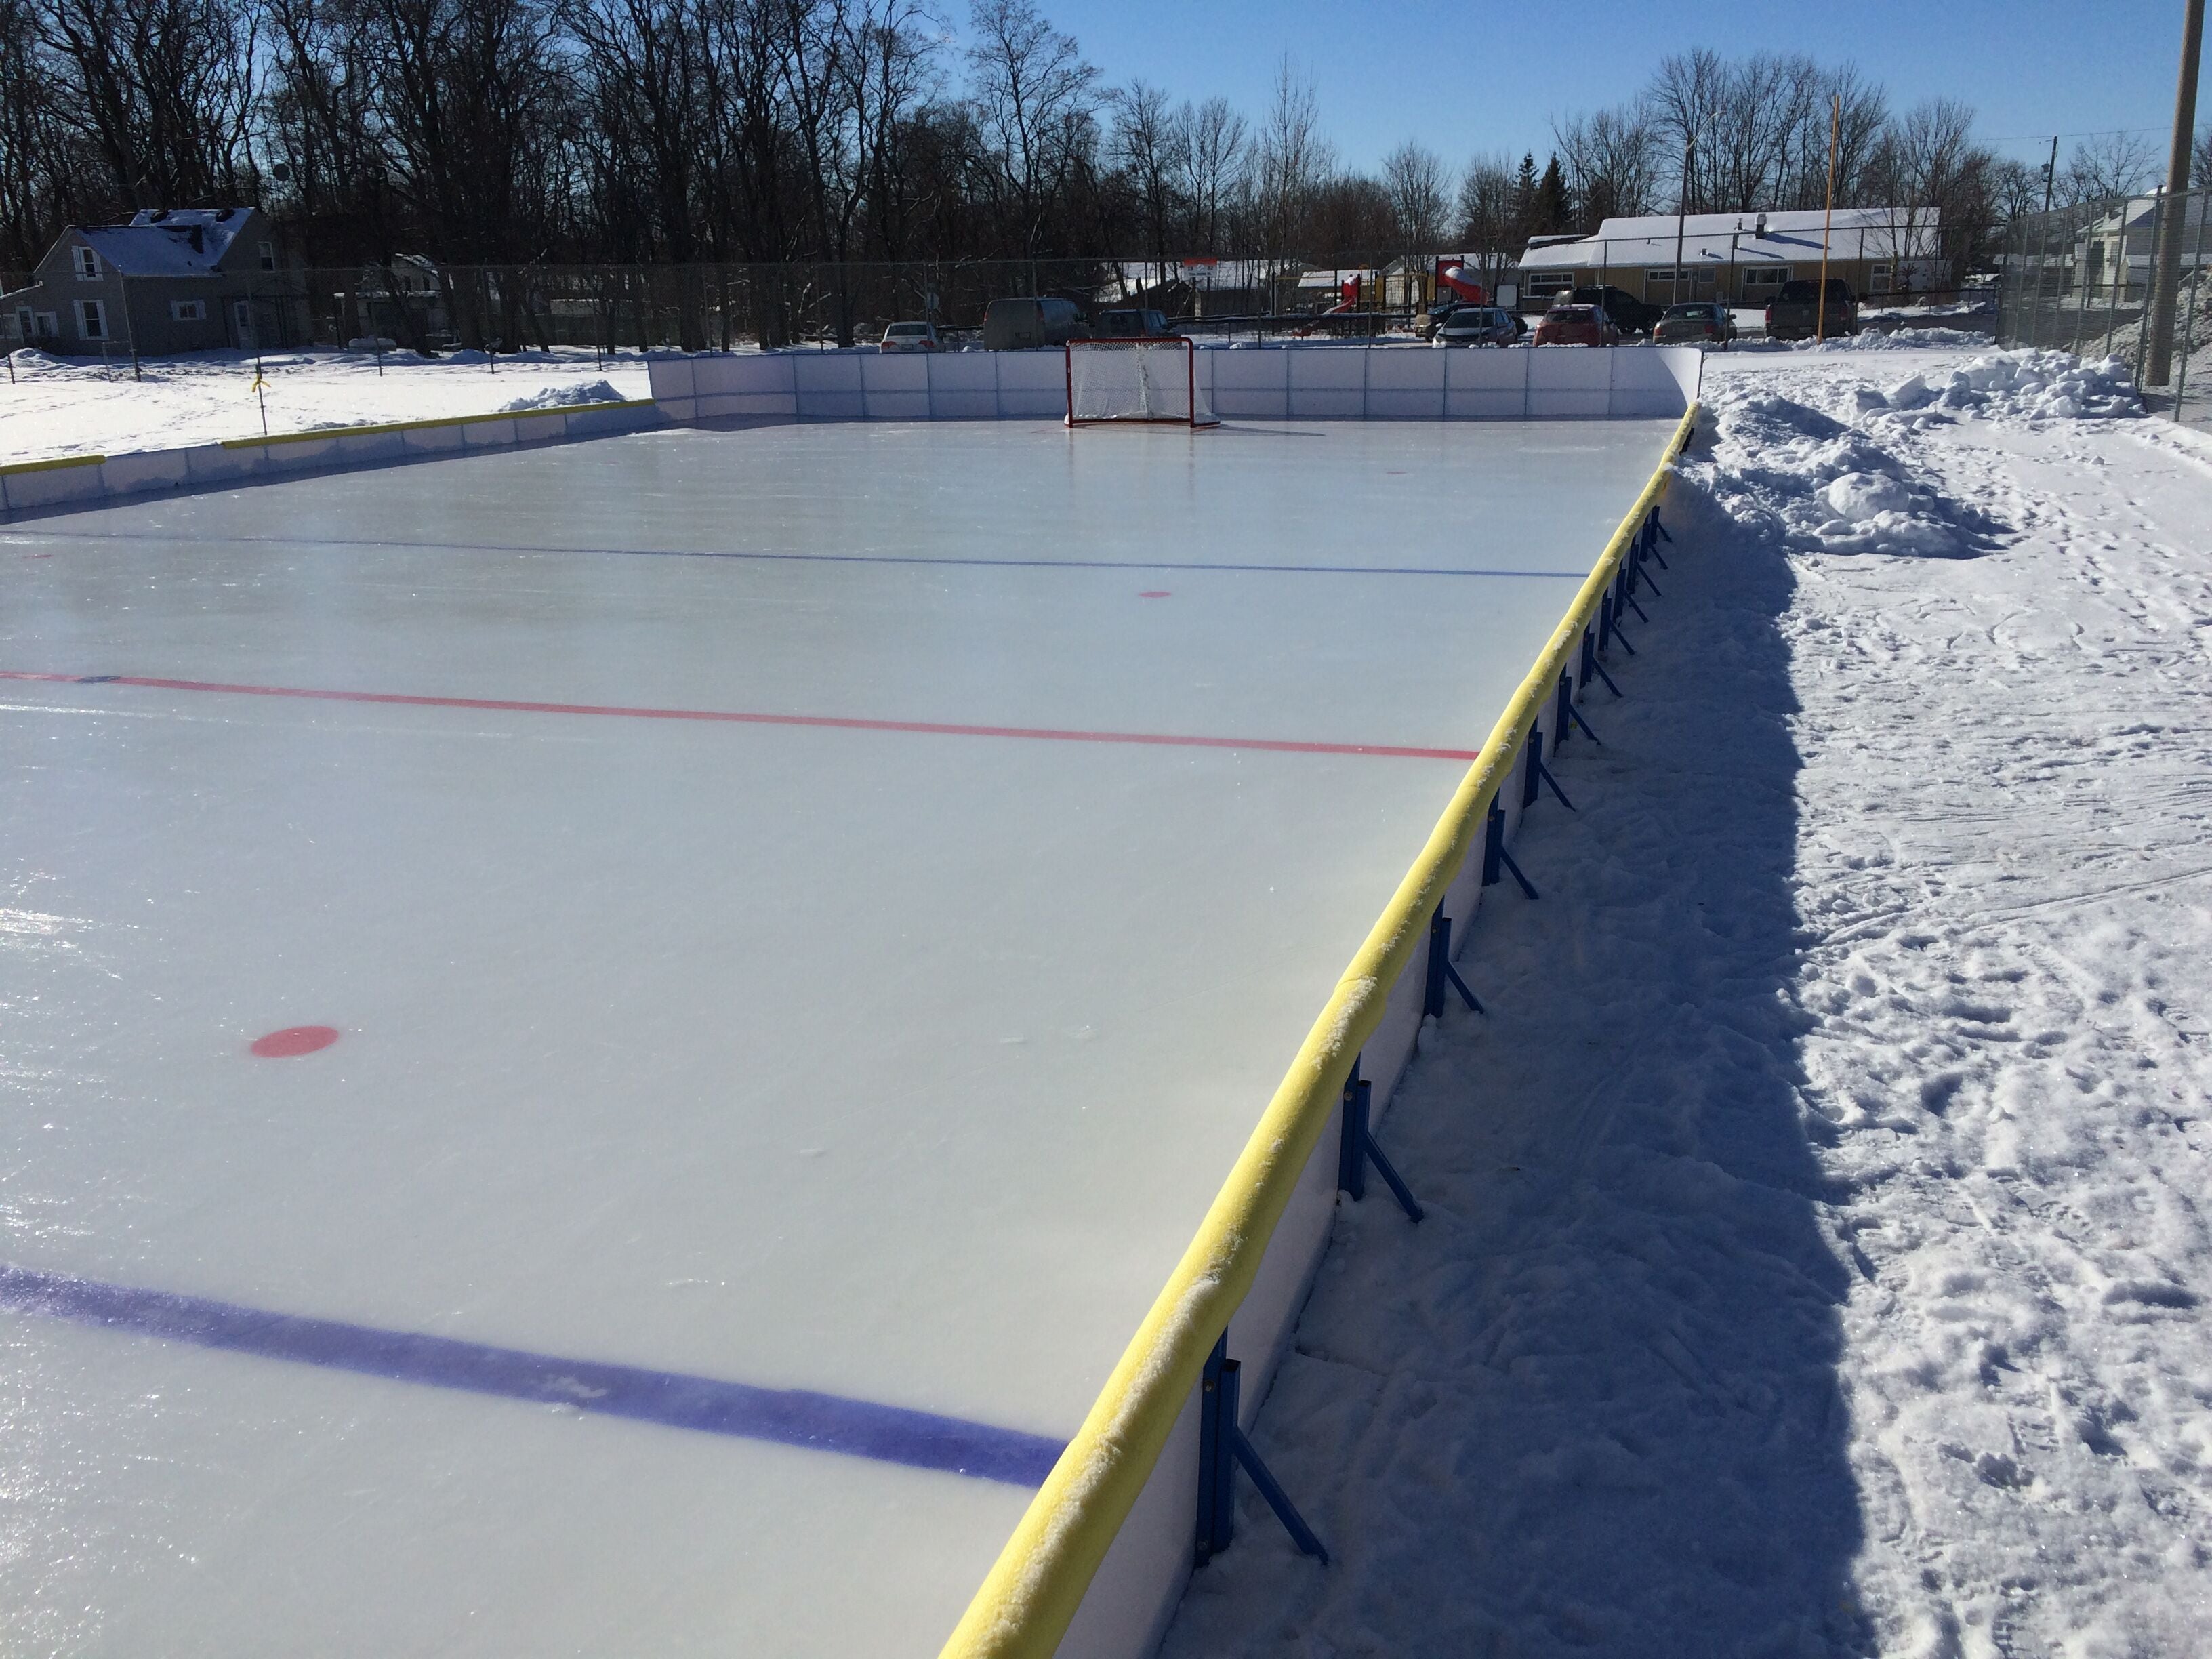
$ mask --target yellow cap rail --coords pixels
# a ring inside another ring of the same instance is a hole
[[[1692,403],[1672,436],[1662,459],[1483,746],[1421,852],[1335,988],[1198,1231],[1081,1425],[1030,1504],[942,1651],[943,1659],[1048,1659],[1071,1623],[1099,1566],[1146,1482],[1214,1344],[1249,1290],[1271,1238],[1363,1045],[1381,1022],[1391,986],[1425,945],[1430,917],[1466,859],[1476,831],[1646,517],[1663,495],[1672,464],[1693,432],[1699,406]]]

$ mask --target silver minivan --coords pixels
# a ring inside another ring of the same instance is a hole
[[[1091,337],[1082,313],[1072,301],[1048,298],[1005,298],[988,302],[981,331],[984,348],[994,350],[1034,349],[1064,344],[1067,340]]]

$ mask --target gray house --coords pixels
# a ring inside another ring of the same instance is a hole
[[[280,256],[276,229],[257,209],[141,210],[127,225],[70,227],[40,262],[28,287],[0,295],[0,334],[9,345],[30,344],[60,355],[166,355],[205,349],[288,347],[308,343],[308,322],[301,273]]]

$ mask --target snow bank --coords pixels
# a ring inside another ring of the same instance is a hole
[[[604,378],[583,384],[568,386],[550,385],[541,387],[538,392],[501,404],[497,413],[525,412],[624,400],[624,394]]]
[[[2062,352],[2028,350],[1984,354],[1881,387],[1859,377],[1790,380],[1793,398],[1773,391],[1774,374],[1723,374],[1707,382],[1708,440],[1681,463],[1674,509],[1695,524],[1737,523],[1795,550],[1930,557],[1958,557],[1987,547],[2002,527],[1980,508],[1951,500],[1907,459],[1923,428],[1970,416],[2014,425],[2139,416],[2142,411],[2121,359],[2087,363]]]

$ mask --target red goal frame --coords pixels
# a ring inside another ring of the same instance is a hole
[[[1071,427],[1105,424],[1169,424],[1198,428],[1219,425],[1218,416],[1200,420],[1196,414],[1195,368],[1197,343],[1192,336],[1175,335],[1094,337],[1064,342],[1065,424]],[[1075,415],[1073,385],[1073,360],[1076,349],[1157,347],[1171,343],[1184,347],[1188,377],[1187,405],[1191,413],[1182,416],[1132,416],[1079,419]]]

